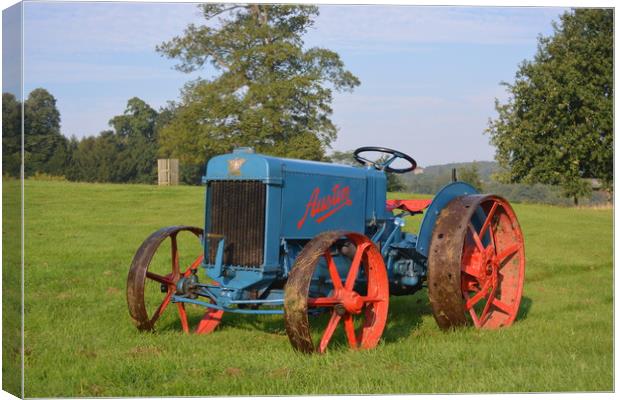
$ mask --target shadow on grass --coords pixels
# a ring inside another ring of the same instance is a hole
[[[519,310],[517,314],[516,321],[526,320],[527,316],[531,309],[533,302],[530,297],[523,296],[520,305]]]
[[[429,315],[431,311],[425,291],[420,291],[414,295],[406,296],[391,297],[386,327],[382,336],[383,341],[387,343],[395,342],[409,335],[418,328],[424,315]],[[262,332],[279,335],[286,337],[285,322],[283,315],[246,315],[227,313],[217,330],[224,332],[228,330],[237,329]],[[318,341],[324,331],[330,316],[326,313],[318,316],[311,316],[309,320],[313,340]],[[348,347],[348,343],[341,323],[330,342],[330,347]],[[199,316],[189,317],[190,326],[196,326],[200,320]],[[160,330],[178,329],[180,324],[171,323]]]
[[[385,329],[382,336],[383,341],[387,343],[396,342],[411,335],[421,325],[423,317],[432,314],[426,290],[421,290],[412,295],[390,297],[390,305]],[[218,330],[223,331],[235,329],[264,332],[270,334],[286,336],[284,316],[280,315],[255,315],[226,313]],[[318,340],[325,329],[330,316],[325,314],[309,318],[313,337]],[[533,302],[529,297],[522,297],[520,307],[516,320],[520,321],[526,319]],[[330,345],[347,347],[347,340],[341,325],[335,332]],[[161,332],[170,331],[181,331],[181,325],[179,319],[165,321],[167,322],[156,329]],[[188,316],[188,321],[191,329],[196,327],[203,315],[194,313]]]
[[[390,308],[386,328],[383,335],[383,340],[387,343],[395,342],[411,335],[421,325],[423,316],[432,314],[429,303],[426,290],[422,290],[413,295],[391,297]]]

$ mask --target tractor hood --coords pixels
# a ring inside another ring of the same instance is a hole
[[[303,160],[280,158],[257,154],[251,148],[239,148],[228,154],[220,155],[212,158],[208,161],[206,174],[203,178],[203,183],[213,180],[260,180],[266,183],[278,185],[283,183],[283,178],[286,172],[293,172],[311,175],[322,175],[342,178],[365,179],[367,174],[364,168],[356,168],[351,166]]]
[[[267,186],[267,229],[277,226],[278,234],[283,238],[309,239],[324,231],[338,229],[363,233],[366,224],[373,220],[386,218],[385,201],[386,179],[384,173],[373,168],[355,167],[344,165],[273,157],[257,154],[247,148],[236,150],[232,153],[214,157],[208,162],[205,183],[244,181],[260,181]],[[277,225],[271,225],[272,221],[277,221]]]

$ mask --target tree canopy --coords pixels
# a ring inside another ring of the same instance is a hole
[[[589,192],[590,188],[587,178],[600,180],[607,189],[612,190],[613,172],[613,9],[578,9],[562,14],[559,23],[553,23],[554,34],[549,37],[539,37],[538,50],[533,60],[520,63],[514,84],[504,83],[510,96],[505,105],[496,100],[497,118],[489,121],[488,132],[496,149],[496,159],[507,171],[502,177],[508,182],[540,183],[560,185],[567,197],[573,197],[575,201]]]
[[[158,113],[141,99],[134,97],[129,100],[124,114],[112,118],[108,123],[113,127],[122,150],[118,167],[120,180],[139,183],[154,183],[157,176],[157,155],[158,151],[157,134],[159,126]]]
[[[110,118],[109,125],[114,129],[101,132],[97,137],[87,137],[76,143],[71,165],[66,176],[71,180],[94,182],[155,183],[157,174],[157,131],[161,124],[159,113],[141,99],[134,97],[128,101],[126,109],[123,114]]]
[[[121,155],[124,150],[117,136],[110,130],[101,132],[97,137],[86,137],[78,142],[74,151],[71,166],[67,172],[67,177],[69,180],[90,182],[124,182],[125,174],[121,173],[119,166],[122,160]]]
[[[2,98],[2,165],[3,173],[13,177],[19,177],[21,166],[21,125],[22,121],[21,116],[21,104],[13,94],[9,93],[3,93]]]
[[[475,188],[480,192],[483,192],[483,184],[479,172],[478,164],[474,160],[471,164],[460,169],[457,176],[458,180],[471,184]]]
[[[174,116],[160,134],[161,155],[179,158],[182,164],[202,164],[210,156],[228,151],[235,146],[251,146],[266,154],[319,160],[323,158],[325,150],[336,137],[337,129],[331,120],[333,90],[342,91],[351,90],[361,82],[346,69],[338,54],[323,48],[304,49],[303,36],[313,23],[313,19],[318,13],[318,8],[313,6],[255,4],[251,5],[218,4],[204,4],[199,6],[206,21],[203,26],[189,25],[184,34],[156,47],[162,55],[179,60],[178,69],[187,73],[210,65],[216,74],[213,78],[190,81],[182,90],[180,103],[174,105]]]
[[[24,104],[24,175],[28,176],[38,172],[54,175],[63,175],[69,158],[69,152],[67,146],[67,140],[60,132],[60,114],[56,106],[56,98],[43,88],[37,88],[30,93]]]

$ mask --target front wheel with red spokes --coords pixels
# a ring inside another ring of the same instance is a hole
[[[127,282],[127,300],[130,315],[139,330],[150,331],[154,329],[156,322],[160,321],[166,311],[172,308],[176,309],[182,328],[187,334],[190,330],[187,311],[184,303],[171,304],[173,295],[177,292],[177,284],[181,278],[197,281],[196,273],[203,259],[202,255],[195,257],[191,256],[187,257],[179,248],[183,246],[186,254],[196,254],[201,252],[200,240],[195,240],[203,235],[203,230],[197,227],[183,226],[171,226],[159,230],[150,235],[140,246],[133,259],[129,272]],[[219,324],[222,317],[223,311],[208,308],[202,316],[195,330],[196,333],[211,333]],[[189,233],[193,235],[184,235],[183,241],[179,239],[180,233]],[[195,236],[193,241],[188,241],[188,236]]]
[[[525,257],[523,236],[515,214],[508,201],[496,195],[472,195],[457,198],[448,204],[441,213],[436,222],[431,241],[428,264],[429,297],[434,316],[439,326],[444,329],[459,325],[472,324],[476,327],[492,329],[512,325],[517,315],[521,299],[525,272]]]
[[[387,274],[383,259],[375,244],[364,235],[354,233],[331,231],[319,235],[307,243],[297,258],[286,283],[284,304],[286,329],[290,342],[296,350],[308,353],[315,352],[324,353],[330,344],[335,343],[340,326],[349,347],[356,349],[372,349],[378,344],[386,324],[389,298],[389,290]],[[327,270],[327,279],[319,279],[319,289],[315,283],[311,289],[311,282],[318,265]],[[346,256],[338,248],[342,249],[343,242],[347,248]]]

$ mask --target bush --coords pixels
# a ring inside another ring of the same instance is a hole
[[[53,175],[46,173],[39,172],[35,172],[34,174],[29,177],[29,179],[40,181],[67,181],[67,179],[63,176]]]

